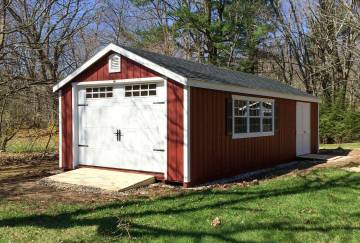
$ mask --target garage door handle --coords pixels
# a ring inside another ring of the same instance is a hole
[[[121,136],[123,136],[123,134],[122,134],[120,129],[117,129],[116,133],[114,133],[116,136],[116,138],[118,142],[121,141]]]
[[[166,150],[162,149],[153,149],[153,151],[164,152]]]
[[[78,104],[78,106],[88,106],[88,104]]]
[[[163,101],[161,102],[153,102],[153,104],[165,104],[165,102]]]
[[[88,145],[83,145],[79,144],[78,147],[88,147]]]

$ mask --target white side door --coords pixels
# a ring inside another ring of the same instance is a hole
[[[92,99],[86,98],[86,87],[79,89],[78,97],[79,137],[79,164],[106,167],[155,172],[164,172],[166,167],[166,114],[165,89],[163,83],[157,83],[156,96],[138,97],[125,97],[124,85],[119,85],[113,86],[113,97]]]
[[[310,141],[311,143],[310,136],[311,135],[310,128],[310,103],[298,102],[296,104],[296,155],[300,155],[309,154],[310,152]]]

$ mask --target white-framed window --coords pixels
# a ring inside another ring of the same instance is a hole
[[[156,96],[156,89],[157,85],[155,83],[151,83],[149,84],[136,84],[126,85],[125,88],[125,97],[139,97],[152,96]]]
[[[274,136],[274,100],[270,99],[232,95],[232,132],[233,138],[259,137],[260,136]]]
[[[121,56],[118,54],[113,54],[109,56],[108,64],[109,68],[109,73],[112,73],[121,72]]]
[[[86,97],[87,99],[102,98],[109,98],[113,97],[113,87],[90,87],[86,88]]]

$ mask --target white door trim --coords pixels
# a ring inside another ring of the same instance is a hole
[[[73,164],[73,169],[77,167],[79,163],[78,158],[79,158],[78,143],[78,135],[79,131],[78,126],[79,121],[78,118],[78,93],[77,82],[73,82],[75,83],[72,83],[72,136],[73,156],[73,161],[72,166]]]
[[[109,80],[108,82],[100,81],[78,82],[72,82],[72,117],[73,115],[72,123],[73,135],[72,133],[73,149],[73,168],[76,168],[79,164],[79,131],[78,101],[78,97],[79,87],[83,88],[88,86],[101,85],[117,84],[118,85],[130,83],[136,83],[157,82],[164,82],[165,90],[165,94],[163,98],[164,100],[164,106],[165,112],[164,110],[165,117],[163,127],[165,129],[164,144],[164,151],[163,160],[165,164],[164,168],[165,168],[163,172],[159,172],[164,174],[166,180],[167,174],[167,153],[168,149],[167,144],[167,80],[160,77],[155,77],[153,78],[140,78],[136,79],[116,80]]]

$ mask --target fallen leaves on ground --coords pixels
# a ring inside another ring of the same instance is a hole
[[[211,225],[214,227],[216,227],[220,225],[221,223],[220,219],[221,218],[217,217],[216,218],[212,220]]]

